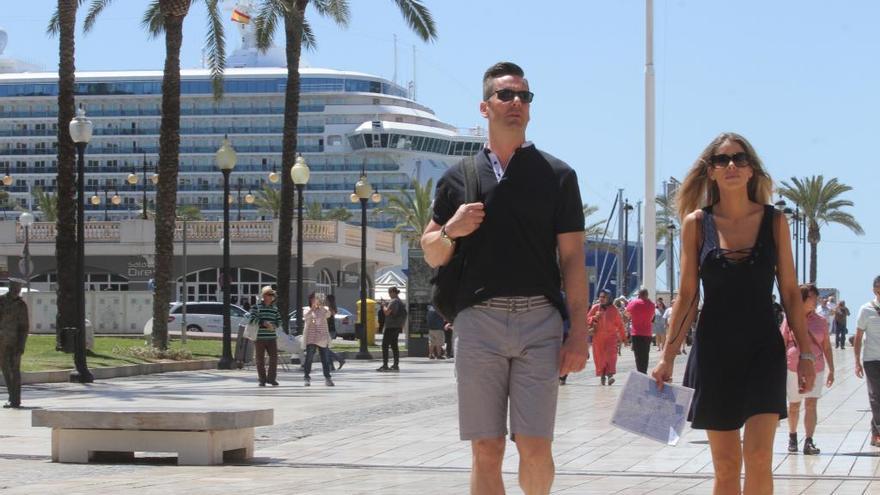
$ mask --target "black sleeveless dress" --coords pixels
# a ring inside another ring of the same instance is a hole
[[[703,307],[700,313],[693,347],[684,376],[684,385],[696,389],[688,418],[694,429],[739,430],[750,416],[765,413],[779,414],[780,419],[787,418],[786,389],[787,368],[784,343],[775,321],[771,296],[776,273],[776,248],[773,233],[774,207],[765,205],[756,243],[751,249],[732,252],[720,248],[712,207],[703,208],[702,240],[699,256],[699,273],[704,293]]]

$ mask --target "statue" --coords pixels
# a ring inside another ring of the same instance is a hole
[[[21,357],[24,352],[29,329],[28,310],[26,303],[20,296],[22,282],[11,278],[8,293],[0,297],[0,364],[9,397],[9,401],[2,406],[6,408],[19,408],[21,403]]]

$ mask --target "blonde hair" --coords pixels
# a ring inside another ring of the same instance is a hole
[[[720,200],[720,193],[717,184],[709,179],[708,169],[712,166],[710,160],[720,146],[726,142],[736,143],[740,145],[748,156],[753,175],[747,184],[748,196],[751,201],[761,204],[769,204],[771,198],[773,183],[771,178],[764,168],[763,164],[751,144],[742,136],[736,133],[724,132],[713,139],[700,155],[693,165],[676,193],[675,200],[675,206],[681,221],[694,210],[713,205]]]

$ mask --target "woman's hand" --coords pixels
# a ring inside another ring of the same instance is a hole
[[[827,374],[825,386],[829,388],[833,385],[834,381],[834,372],[833,370],[829,370]]]
[[[797,370],[798,377],[799,393],[803,394],[812,390],[815,384],[815,366],[813,361],[801,359],[798,364],[798,372]]]
[[[664,384],[672,381],[672,377],[674,362],[668,362],[664,359],[661,359],[650,374],[656,381],[658,390],[662,391]]]

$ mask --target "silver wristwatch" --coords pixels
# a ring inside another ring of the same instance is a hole
[[[800,361],[801,360],[805,360],[813,362],[815,362],[815,355],[811,352],[801,352],[799,356]]]

